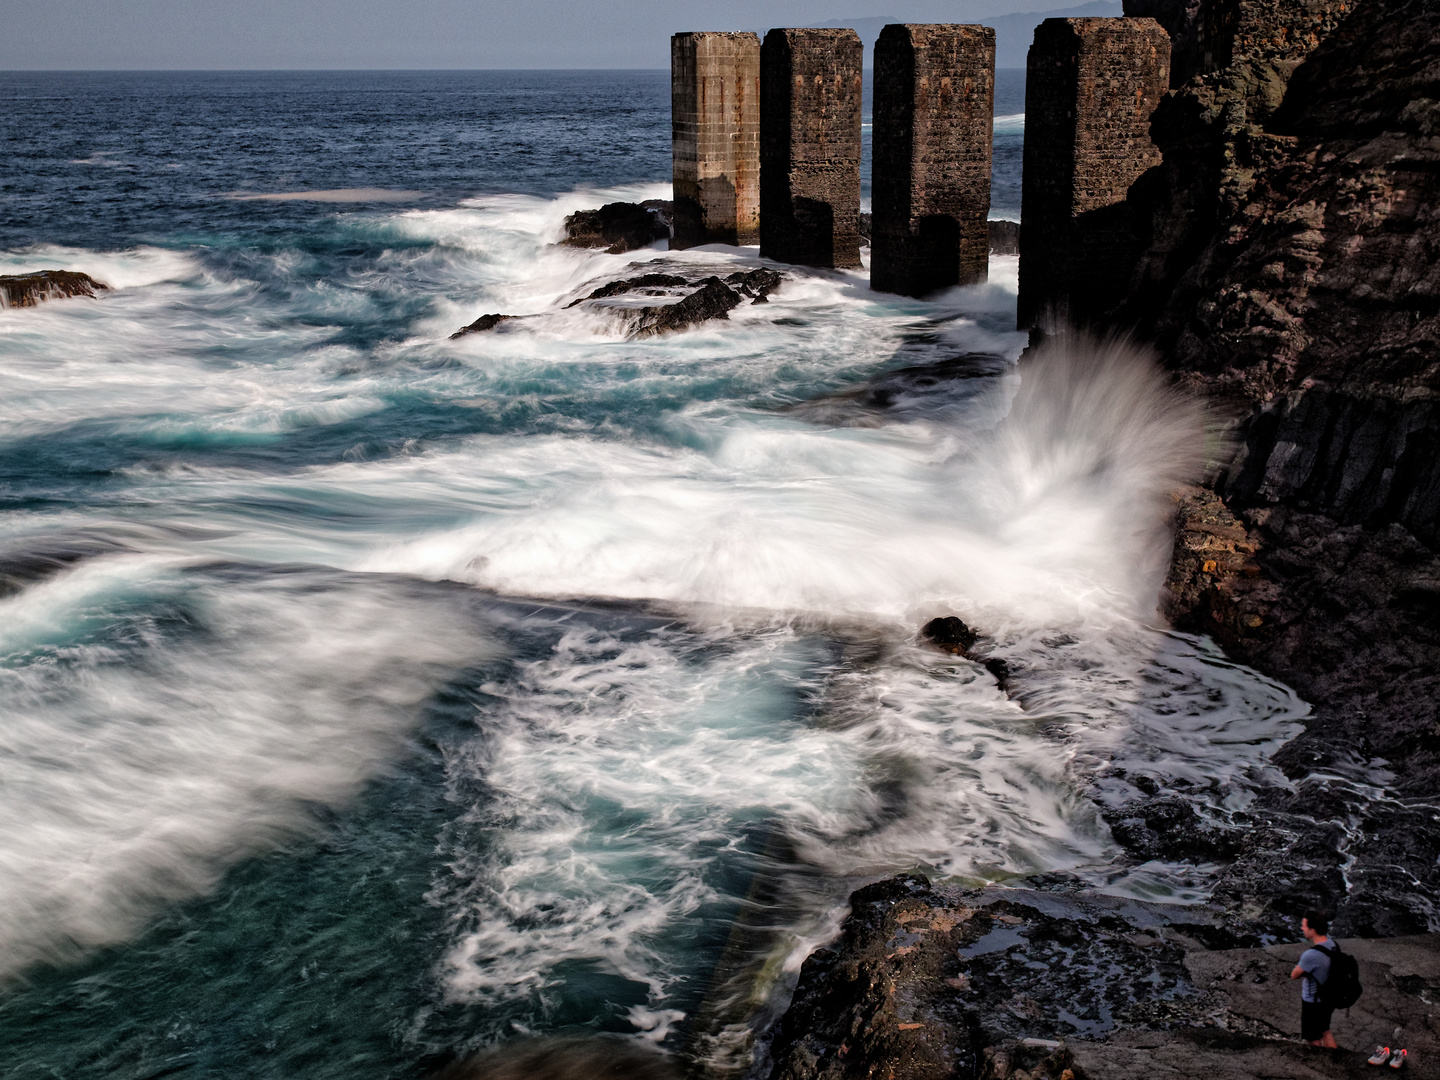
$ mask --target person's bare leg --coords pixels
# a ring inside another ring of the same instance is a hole
[[[1313,1040],[1311,1044],[1317,1046],[1325,1048],[1338,1049],[1338,1045],[1331,1031],[1327,1030],[1319,1039]]]

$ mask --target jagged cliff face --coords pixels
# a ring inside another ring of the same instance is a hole
[[[1233,655],[1289,682],[1316,707],[1307,733],[1284,750],[1281,763],[1297,782],[1348,762],[1388,761],[1395,793],[1429,797],[1440,778],[1440,350],[1440,0],[1362,0],[1358,7],[1227,0],[1242,28],[1273,12],[1277,28],[1264,50],[1237,33],[1229,67],[1194,75],[1170,96],[1152,123],[1167,162],[1131,192],[1131,202],[1158,223],[1116,321],[1157,340],[1180,378],[1234,422],[1235,451],[1222,457],[1212,482],[1223,501],[1204,491],[1185,496],[1166,608],[1178,626],[1212,633]],[[1423,928],[1432,921],[1440,891],[1435,829],[1397,805],[1362,820],[1356,858],[1342,884],[1330,839],[1317,834],[1280,845],[1252,866],[1241,860],[1226,887],[1239,903],[1292,907],[1306,891],[1338,905],[1348,929]],[[1188,24],[1195,42],[1217,21],[1204,0]],[[1276,794],[1266,810],[1277,815],[1314,813]],[[1299,42],[1288,52],[1270,46],[1286,37]]]
[[[1137,270],[1118,321],[1154,333],[1156,312],[1164,308],[1179,282],[1217,232],[1243,208],[1257,172],[1284,160],[1290,147],[1267,130],[1266,123],[1279,106],[1292,73],[1354,7],[1354,0],[1125,0],[1125,15],[1155,17],[1172,38],[1171,83],[1174,91],[1154,114],[1151,134],[1165,158],[1132,192],[1129,201],[1148,248]]]
[[[1344,20],[1345,5],[1234,3],[1236,32],[1227,39],[1231,65],[1192,77],[1155,115],[1153,129],[1167,162],[1132,192],[1132,201],[1157,224],[1118,320],[1154,337],[1191,384],[1227,401],[1242,424],[1244,448],[1218,480],[1223,492],[1244,503],[1294,503],[1347,522],[1378,526],[1397,521],[1432,546],[1440,542],[1440,211],[1440,67],[1434,43],[1440,39],[1440,5],[1433,0],[1368,0]],[[1221,21],[1202,8],[1201,23]],[[1225,52],[1211,39],[1209,57]]]

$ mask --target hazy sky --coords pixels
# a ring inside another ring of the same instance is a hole
[[[1062,8],[1083,0],[747,0],[708,0],[702,3],[655,0],[509,0],[229,0],[0,0],[0,69],[417,68],[668,67],[668,36],[682,30],[753,29],[892,15],[897,21],[964,22],[1015,12]]]

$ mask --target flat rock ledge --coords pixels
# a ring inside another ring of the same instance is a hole
[[[1028,888],[965,889],[933,884],[919,875],[903,875],[856,891],[839,939],[806,960],[791,1004],[772,1039],[770,1080],[844,1080],[883,1077],[905,1080],[1141,1080],[1361,1077],[1379,1075],[1364,1061],[1376,1043],[1406,1046],[1413,1077],[1440,1077],[1440,934],[1340,941],[1359,961],[1366,994],[1350,1013],[1337,1013],[1333,1029],[1344,1051],[1319,1050],[1299,1041],[1299,989],[1287,976],[1301,950],[1300,944],[1273,944],[1214,908],[1147,903],[1091,893],[1072,879],[1049,877]]]
[[[0,307],[31,307],[48,300],[76,297],[94,298],[98,291],[107,291],[109,287],[81,272],[61,270],[48,270],[24,275],[0,275]]]

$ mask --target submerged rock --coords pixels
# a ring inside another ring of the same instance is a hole
[[[960,619],[954,616],[932,618],[922,629],[922,634],[928,639],[952,652],[963,654],[973,647],[979,635]]]
[[[34,306],[46,300],[76,297],[95,297],[97,291],[107,291],[110,287],[81,272],[58,270],[47,270],[29,274],[17,275],[0,275],[0,307],[21,307]]]
[[[670,203],[659,200],[648,200],[639,204],[620,202],[606,204],[598,209],[579,211],[566,217],[564,245],[586,248],[604,248],[608,253],[619,254],[645,247],[652,243],[670,238]]]
[[[1114,838],[1139,860],[1200,861],[1233,859],[1242,850],[1241,839],[1237,832],[1222,830],[1206,824],[1187,800],[1176,797],[1158,797],[1131,804],[1105,814]]]
[[[768,303],[769,294],[779,287],[783,280],[782,275],[776,271],[766,268],[749,271],[735,272],[725,278],[725,282],[747,297],[752,297],[752,304]]]
[[[686,286],[691,283],[688,279],[679,275],[660,273],[651,273],[632,278],[613,281],[599,287],[584,297],[572,301],[567,307],[574,307],[587,301],[603,299],[640,290],[656,290]]]
[[[502,323],[524,317],[496,313],[483,315],[470,324],[451,334],[449,339],[453,340],[470,334],[492,331],[497,326]]]
[[[605,283],[564,305],[566,309],[582,307],[618,318],[627,327],[630,338],[645,338],[682,330],[709,320],[728,318],[728,313],[747,298],[754,304],[767,303],[770,295],[785,280],[780,272],[765,267],[733,272],[722,280],[718,275],[681,274],[658,270]],[[515,319],[537,317],[488,314],[451,335],[452,339],[472,333],[491,331],[501,323]],[[671,301],[649,304],[632,302],[640,295]]]
[[[742,296],[717,277],[705,279],[700,288],[676,303],[636,309],[637,319],[630,337],[643,338],[683,329],[704,321],[728,318],[728,312],[740,304]]]

